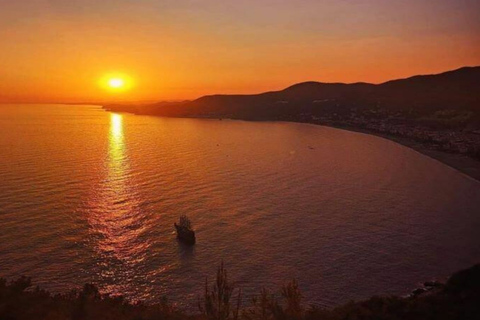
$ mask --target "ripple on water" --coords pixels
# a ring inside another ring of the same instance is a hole
[[[291,278],[297,278],[308,302],[327,306],[376,294],[402,294],[415,287],[418,282],[445,275],[476,262],[480,254],[479,226],[480,185],[448,167],[397,144],[376,137],[323,127],[289,123],[258,123],[185,119],[167,119],[127,115],[113,115],[93,106],[1,106],[0,111],[0,263],[1,276],[12,278],[24,274],[33,276],[36,283],[55,291],[65,291],[93,281],[105,292],[127,295],[128,299],[154,301],[165,295],[187,308],[195,306],[197,294],[202,292],[205,275],[213,276],[220,261],[224,260],[231,276],[243,289],[246,297],[263,287],[275,290]],[[189,214],[197,230],[198,244],[192,248],[182,246],[175,238],[172,226],[181,214]]]

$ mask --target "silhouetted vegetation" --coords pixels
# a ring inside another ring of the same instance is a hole
[[[210,289],[208,283],[208,278],[206,278],[205,285],[205,290],[203,300],[199,300],[199,308],[201,313],[209,319],[214,320],[238,319],[241,300],[241,290],[238,291],[237,303],[234,309],[232,310],[231,298],[234,290],[233,285],[228,281],[227,272],[222,261],[217,271],[216,281]]]
[[[83,319],[117,319],[121,320],[148,319],[187,319],[185,315],[178,312],[169,304],[163,300],[156,304],[146,306],[142,303],[130,303],[120,296],[113,297],[108,295],[101,294],[93,284],[87,284],[79,291],[75,290],[62,294],[52,294],[37,287],[33,288],[30,278],[22,277],[7,284],[6,279],[0,279],[0,320],[14,320],[49,319],[53,320],[62,319],[78,320]]]
[[[94,285],[86,284],[82,290],[53,295],[37,287],[33,288],[30,278],[22,277],[9,283],[4,279],[0,279],[0,320],[47,319],[53,320],[60,319],[114,319],[119,320],[178,319],[221,320],[234,319],[257,320],[329,320],[354,319],[480,319],[480,264],[454,274],[444,285],[436,282],[425,282],[425,288],[417,290],[409,297],[388,296],[384,297],[373,297],[365,301],[348,303],[333,309],[325,309],[312,306],[306,307],[302,302],[302,297],[297,283],[293,281],[283,286],[279,295],[274,295],[263,289],[258,296],[252,297],[250,303],[244,307],[240,305],[241,291],[228,281],[227,272],[222,264],[217,271],[216,282],[210,287],[207,280],[203,297],[198,300],[201,314],[187,315],[177,310],[165,300],[152,305],[128,302],[121,297],[114,297],[100,293]],[[235,290],[237,290],[237,299],[231,299]]]

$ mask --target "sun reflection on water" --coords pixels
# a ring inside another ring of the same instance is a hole
[[[118,181],[123,181],[126,177],[126,173],[128,169],[128,163],[125,157],[125,149],[123,127],[123,116],[118,114],[111,114],[110,121],[109,144],[108,174],[108,180],[113,182],[111,186],[116,188],[117,194],[124,194],[122,189],[126,186],[122,183],[118,183]]]
[[[123,119],[122,115],[118,114],[111,114],[110,121],[110,139],[111,145],[114,144],[122,143],[123,145]]]
[[[108,137],[108,152],[105,162],[104,178],[99,188],[95,191],[95,195],[91,205],[89,220],[91,227],[93,241],[92,245],[97,254],[100,279],[103,284],[103,291],[113,294],[128,292],[135,289],[129,286],[133,283],[134,271],[136,266],[143,261],[149,244],[140,237],[146,229],[136,190],[132,185],[129,159],[125,142],[123,116],[111,113]]]

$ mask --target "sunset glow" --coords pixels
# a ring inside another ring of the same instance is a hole
[[[0,319],[107,319],[328,320],[357,319],[479,319],[480,265],[480,53],[480,0],[0,0],[0,147]]]
[[[18,0],[2,2],[0,12],[0,39],[5,44],[0,51],[0,101],[99,101],[115,99],[121,91],[121,99],[142,100],[193,99],[205,94],[224,93],[254,93],[281,89],[298,82],[312,80],[324,82],[379,82],[420,74],[438,73],[464,66],[480,64],[479,20],[480,2],[448,0],[437,2],[426,0],[383,1],[379,0],[349,1],[332,0],[324,1],[230,1],[206,0],[194,5],[187,1],[135,1],[115,0],[104,2],[85,0],[59,1]],[[135,86],[115,80],[111,86],[99,86],[95,82],[110,70],[121,70],[135,78]]]

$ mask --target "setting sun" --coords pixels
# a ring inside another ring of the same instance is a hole
[[[100,87],[107,91],[113,94],[116,94],[128,91],[133,87],[134,83],[131,77],[123,73],[119,73],[116,72],[112,73],[108,73],[104,75],[104,76],[100,78],[99,83]]]
[[[125,85],[125,81],[123,79],[119,78],[112,78],[108,81],[108,85],[112,88],[120,88],[124,86]]]

